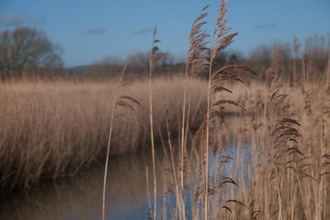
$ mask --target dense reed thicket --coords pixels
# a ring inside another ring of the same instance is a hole
[[[41,181],[74,174],[82,168],[87,167],[96,162],[104,161],[108,140],[113,98],[116,80],[99,83],[91,82],[59,81],[55,82],[26,82],[2,83],[0,89],[1,129],[0,160],[1,190],[2,194],[18,189],[24,189],[37,185]],[[126,118],[117,118],[114,124],[111,153],[113,155],[134,152],[139,149],[144,149],[150,144],[148,102],[148,83],[144,81],[136,81],[133,86],[127,87],[119,95],[123,93],[137,97],[142,106],[135,107],[135,111],[124,109],[119,109],[122,113],[126,111],[138,118],[140,122]],[[183,93],[181,86],[183,79],[179,78],[168,79],[160,78],[154,81],[154,97],[158,104],[154,106],[155,130],[155,140],[159,142],[158,128],[164,135],[166,131],[164,108],[171,109],[171,118],[180,120],[179,110],[181,106],[180,99]],[[196,128],[200,120],[200,108],[206,107],[202,91],[206,91],[206,82],[195,80],[191,84],[197,89],[191,93],[197,98],[191,101],[195,107],[191,112],[191,124]],[[173,120],[172,126],[174,130],[178,130],[177,120]]]
[[[294,36],[294,55],[292,72],[285,67],[283,53],[278,46],[274,43],[270,65],[254,83],[249,83],[247,88],[234,86],[236,90],[231,88],[234,84],[225,82],[245,83],[236,71],[228,71],[235,68],[258,75],[251,68],[239,65],[229,65],[220,67],[213,65],[218,53],[230,45],[237,33],[229,34],[230,28],[226,27],[226,1],[222,0],[220,5],[213,35],[211,48],[205,47],[208,35],[201,27],[208,22],[200,21],[208,15],[204,12],[193,23],[189,40],[186,70],[197,69],[199,73],[208,72],[207,107],[201,124],[193,139],[190,156],[187,149],[185,132],[185,106],[183,110],[183,122],[181,136],[181,146],[179,150],[179,162],[175,165],[173,158],[173,150],[170,135],[171,131],[168,127],[168,143],[171,156],[164,160],[163,169],[165,182],[160,216],[167,220],[168,202],[172,208],[170,219],[189,219],[187,208],[192,208],[192,219],[273,219],[327,219],[329,206],[328,190],[327,186],[330,161],[328,145],[328,115],[329,61],[325,74],[319,73],[315,63],[306,55],[302,61],[301,73],[297,73],[297,40]],[[149,219],[157,219],[156,207],[150,207]],[[312,101],[318,108],[318,113],[313,114]],[[169,196],[172,194],[177,198],[173,205]],[[186,104],[186,82],[185,84],[183,104]],[[187,200],[190,195],[192,207],[187,207]],[[237,102],[233,98],[232,93],[238,93]],[[241,109],[239,113],[231,107],[237,107]]]
[[[106,81],[35,81],[3,82],[0,87],[1,140],[0,145],[0,184],[2,195],[17,189],[26,189],[37,185],[42,181],[71,175],[98,162],[103,163],[107,155],[117,155],[151,147],[153,164],[154,206],[150,205],[149,219],[220,219],[330,219],[329,175],[330,171],[330,57],[325,67],[308,56],[298,59],[297,41],[294,36],[292,63],[285,62],[283,52],[277,44],[273,46],[268,66],[258,66],[260,72],[259,76],[249,67],[236,64],[221,66],[216,62],[219,53],[229,45],[237,34],[229,34],[230,28],[226,28],[226,1],[222,0],[217,15],[211,48],[207,48],[209,35],[202,29],[207,15],[205,7],[193,23],[190,35],[184,77],[152,78],[156,63],[163,55],[155,45],[155,30],[150,53],[149,80],[132,79],[133,86],[116,87],[116,78]],[[155,170],[154,141],[161,141],[165,156],[163,163],[163,194],[161,206],[156,208],[157,185]],[[130,117],[116,117],[115,112]],[[178,151],[178,158],[174,158],[174,151]],[[169,207],[171,207],[171,216],[167,216]],[[122,99],[134,102],[129,104]],[[188,198],[192,206],[188,207]]]
[[[318,81],[308,81],[301,77],[295,82],[296,87],[275,75],[275,69],[271,69],[268,73],[269,82],[252,81],[244,87],[240,85],[225,82],[225,87],[231,90],[234,94],[220,94],[218,98],[230,98],[237,101],[242,107],[228,106],[221,110],[224,117],[221,121],[211,121],[213,129],[209,144],[209,175],[205,178],[206,160],[205,123],[195,135],[192,147],[184,157],[184,174],[185,196],[190,195],[190,202],[186,196],[185,204],[194,204],[186,209],[191,209],[193,214],[192,219],[205,219],[204,201],[206,192],[205,188],[206,178],[208,178],[208,200],[209,204],[208,213],[208,219],[330,219],[330,200],[329,196],[330,172],[329,124],[330,120],[329,109],[330,105],[329,92],[330,85],[328,79],[329,67]],[[173,201],[170,201],[170,195],[175,195],[175,178],[180,180],[181,162],[177,162],[174,169],[170,169],[170,155],[168,160],[164,160],[164,178],[167,182],[160,215],[166,213],[168,208],[173,206]],[[183,218],[182,214],[177,206],[177,214],[171,215]],[[174,205],[182,205],[180,197]]]

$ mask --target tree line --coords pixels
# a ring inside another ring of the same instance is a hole
[[[64,69],[61,54],[61,47],[52,43],[47,37],[44,31],[28,27],[22,27],[11,30],[0,31],[0,76],[2,80],[10,78],[21,78],[27,76],[37,76],[62,75],[89,78],[99,78],[115,76],[120,73],[126,61],[112,56],[106,58],[89,66],[82,68],[78,68]],[[296,63],[296,72],[301,74],[304,65],[309,67],[310,74],[320,73],[326,69],[330,54],[330,33],[326,36],[321,36],[315,35],[305,39],[305,43],[303,48],[301,42],[294,38],[295,43],[285,43],[275,42],[271,44],[260,45],[254,49],[245,58],[239,50],[231,50],[223,51],[218,54],[215,64],[221,66],[231,64],[235,64],[248,66],[260,73],[261,78],[265,79],[265,71],[270,67],[276,68],[288,78],[293,74],[293,59]],[[185,64],[185,59],[177,57],[168,52],[164,59],[158,61],[155,70],[155,75],[179,75],[184,72]],[[149,70],[149,52],[136,51],[134,55],[134,60],[135,64],[127,71],[144,76]],[[277,63],[273,63],[275,59]]]

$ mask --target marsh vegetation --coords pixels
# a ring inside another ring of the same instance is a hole
[[[254,51],[251,59],[239,62],[229,59],[225,66],[219,64],[219,54],[230,45],[237,33],[231,34],[226,25],[226,1],[222,0],[219,8],[212,37],[204,29],[209,8],[205,7],[192,25],[183,76],[153,75],[158,63],[165,55],[160,49],[161,45],[156,38],[156,27],[153,35],[149,58],[149,77],[134,76],[134,58],[128,60],[120,75],[102,80],[73,78],[69,79],[47,79],[34,78],[2,82],[0,89],[0,135],[0,179],[1,195],[7,195],[15,190],[36,188],[41,183],[75,175],[80,171],[92,167],[99,169],[106,165],[103,182],[99,176],[98,190],[103,185],[103,203],[101,193],[97,194],[99,211],[103,205],[103,219],[107,214],[107,193],[115,167],[111,162],[115,156],[140,151],[149,153],[145,164],[133,174],[145,181],[145,199],[148,203],[147,218],[156,219],[330,219],[330,169],[330,40],[328,46],[310,45],[303,56],[298,55],[299,45],[294,35],[291,58],[281,45],[275,43],[271,48]],[[162,152],[161,157],[157,159],[157,150]]]

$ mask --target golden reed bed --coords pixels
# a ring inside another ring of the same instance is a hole
[[[150,205],[149,219],[167,218],[167,195],[171,193],[177,198],[171,218],[186,219],[187,208],[192,208],[192,219],[326,219],[330,218],[329,176],[330,154],[330,103],[329,64],[324,72],[315,72],[311,62],[302,62],[302,72],[297,72],[295,55],[293,59],[293,68],[286,70],[281,53],[274,45],[272,65],[264,72],[265,78],[259,78],[252,69],[239,65],[229,65],[218,68],[215,64],[217,54],[229,45],[237,34],[228,34],[231,28],[226,28],[226,0],[221,0],[210,49],[205,41],[209,36],[203,29],[206,6],[193,24],[189,38],[185,78],[151,78],[156,63],[163,55],[155,44],[159,42],[155,39],[156,27],[150,54],[150,80],[135,81],[133,85],[118,89],[113,81],[100,83],[90,82],[76,83],[68,81],[30,83],[32,82],[3,83],[0,88],[1,118],[0,168],[2,193],[7,193],[13,190],[37,185],[40,180],[55,179],[62,176],[74,174],[84,167],[88,167],[98,161],[103,163],[105,156],[137,151],[151,145],[153,165],[154,206]],[[167,155],[163,162],[163,197],[161,207],[156,207],[157,184],[155,174],[154,142],[159,138]],[[233,68],[253,73],[246,78],[240,76]],[[206,81],[193,76],[205,71],[208,76]],[[192,199],[192,207],[187,207],[188,190]],[[178,163],[173,157],[174,150],[179,151]],[[103,201],[103,218],[105,218],[105,195]],[[178,137],[178,143],[173,142],[174,136]],[[294,53],[296,56],[296,41],[294,41]],[[104,183],[104,196],[106,185],[106,177]]]

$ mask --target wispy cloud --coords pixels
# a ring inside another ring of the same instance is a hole
[[[268,24],[260,24],[256,26],[253,28],[254,30],[263,29],[271,29],[276,27],[277,25],[277,23],[272,23]]]
[[[152,31],[154,29],[150,28],[145,28],[135,31],[132,32],[132,35],[141,35],[146,34]]]
[[[0,25],[12,26],[16,26],[28,24],[44,24],[46,21],[44,17],[40,16],[41,17],[36,17],[32,15],[27,15],[19,16],[13,13],[11,14],[7,14],[3,16],[0,15]]]
[[[88,35],[98,34],[102,34],[106,32],[106,30],[102,28],[93,28],[88,30],[84,33]]]

